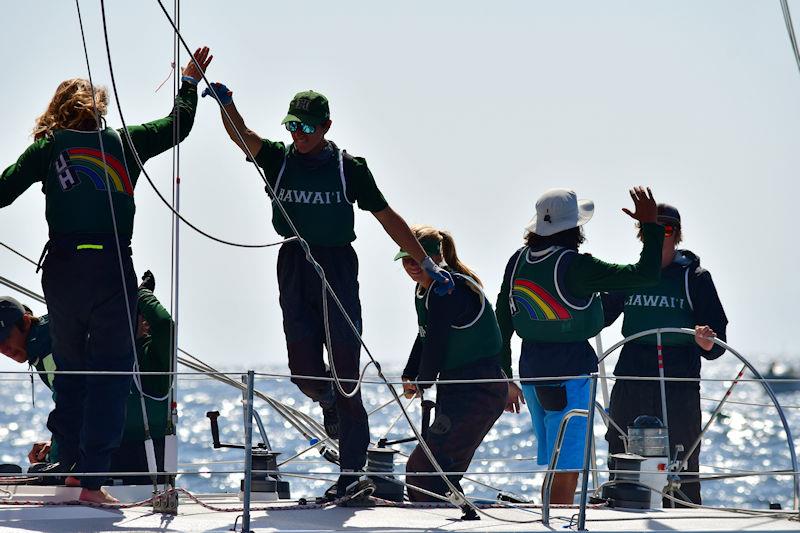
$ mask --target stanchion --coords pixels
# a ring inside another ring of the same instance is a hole
[[[578,531],[585,531],[586,515],[586,510],[588,498],[588,480],[591,451],[594,440],[593,426],[595,409],[593,408],[596,401],[597,382],[598,378],[597,373],[590,375],[591,382],[590,385],[590,398],[588,408],[586,436],[585,443],[581,484],[579,515],[578,516]]]
[[[245,469],[243,503],[242,528],[242,533],[250,533],[250,516],[251,494],[252,470],[252,431],[254,388],[254,371],[250,370],[247,374],[247,394],[245,404],[245,448],[244,452],[245,458]]]

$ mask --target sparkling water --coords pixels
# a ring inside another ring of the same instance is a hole
[[[178,485],[194,492],[237,492],[243,466],[242,451],[234,449],[213,449],[207,411],[219,411],[220,437],[223,443],[242,444],[244,433],[240,391],[203,376],[181,376],[179,380],[179,471],[192,472],[179,476]],[[777,413],[759,383],[745,382],[736,386],[729,402],[704,438],[700,461],[704,475],[791,469],[789,447]],[[543,475],[535,460],[536,444],[527,410],[519,414],[504,413],[476,452],[470,471],[477,473],[469,476],[491,487],[467,481],[462,482],[467,495],[494,498],[498,490],[509,491],[538,502]],[[36,400],[32,406],[30,379],[17,376],[2,376],[0,423],[0,459],[6,463],[27,464],[27,455],[32,443],[49,438],[45,425],[52,403],[49,392],[36,377],[34,384]],[[784,476],[756,476],[705,481],[702,486],[704,504],[765,509],[769,502],[778,502],[788,509],[792,502],[792,477]],[[293,497],[320,495],[335,479],[337,468],[312,450],[280,467],[287,474],[318,474],[319,479],[288,476]],[[308,446],[309,442],[262,401],[257,400],[255,405],[263,420],[271,447],[287,459]],[[287,379],[275,379],[259,376],[256,383],[258,390],[321,421],[322,412]],[[372,440],[387,436],[390,440],[411,436],[407,423],[402,419],[389,429],[401,411],[395,403],[372,414],[370,421]],[[741,364],[727,353],[722,359],[704,364],[703,378],[733,379]],[[731,382],[703,382],[702,388],[704,423]],[[779,394],[792,432],[800,432],[800,392]],[[365,384],[363,392],[365,406],[369,412],[392,399],[385,385]],[[595,424],[599,468],[605,468],[607,447],[602,437],[606,430],[598,416]],[[411,417],[418,425],[421,417],[418,400],[411,403]],[[395,472],[403,472],[404,457],[397,454]],[[397,449],[407,454],[413,449],[414,443],[397,445]],[[770,359],[753,360],[757,368],[765,370]],[[254,443],[262,440],[254,424]],[[285,368],[271,368],[269,372],[286,373]],[[377,381],[373,374],[368,380]]]

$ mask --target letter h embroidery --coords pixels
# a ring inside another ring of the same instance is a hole
[[[69,161],[65,153],[62,152],[59,156],[55,163],[55,168],[59,182],[63,191],[69,191],[80,183],[80,179],[69,169]]]

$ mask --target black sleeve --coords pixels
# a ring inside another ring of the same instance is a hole
[[[435,381],[442,367],[451,326],[457,324],[464,310],[470,308],[472,297],[478,297],[475,293],[461,283],[457,283],[456,288],[452,294],[440,296],[432,292],[428,301],[428,308],[426,330],[426,337],[419,366],[418,380],[423,381]],[[424,389],[431,385],[422,385]],[[434,290],[432,286],[429,290]]]
[[[513,378],[513,372],[510,341],[514,333],[514,328],[511,313],[509,298],[511,279],[513,275],[513,269],[518,257],[522,250],[520,248],[509,260],[506,266],[504,273],[500,291],[497,298],[495,309],[496,316],[501,333],[502,341],[501,350],[499,354],[501,365],[508,378]]]
[[[625,297],[624,293],[618,292],[602,292],[601,297],[603,306],[604,318],[604,327],[607,327],[613,324],[622,313],[624,308],[624,303]]]
[[[422,352],[422,343],[419,334],[416,338],[411,350],[408,360],[402,373],[402,377],[411,380],[416,380],[419,370],[419,365]]]
[[[708,325],[712,328],[722,342],[727,340],[726,331],[728,321],[711,276],[709,272],[698,267],[697,271],[689,279],[689,293],[692,300],[696,325]],[[698,347],[701,356],[707,359],[712,360],[721,356],[725,350],[716,344],[710,351],[704,351]]]

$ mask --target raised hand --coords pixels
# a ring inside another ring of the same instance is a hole
[[[218,82],[214,82],[210,84],[210,86],[203,90],[201,96],[204,97],[211,95],[215,95],[220,104],[224,106],[230,104],[232,101],[232,91],[223,84]]]
[[[641,223],[655,223],[657,220],[657,205],[649,187],[645,187],[637,186],[629,191],[631,197],[634,203],[634,213],[623,207],[622,211],[628,215]]]
[[[147,289],[153,292],[155,288],[155,278],[153,274],[149,269],[142,276],[142,281],[139,286],[139,289]]]
[[[205,46],[196,50],[194,54],[194,60],[190,59],[186,67],[182,70],[183,77],[193,79],[195,85],[198,83],[206,69],[213,59],[213,55],[209,55],[209,48]]]

